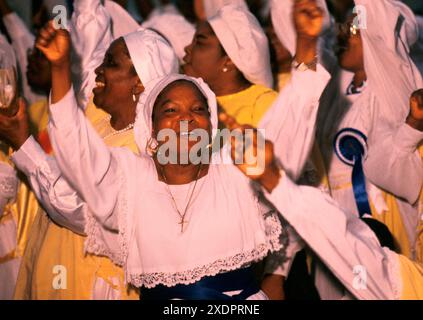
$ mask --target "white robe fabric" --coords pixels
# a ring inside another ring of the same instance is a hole
[[[413,59],[413,60],[420,71],[420,73],[423,73],[423,16],[416,16],[416,20],[419,28],[419,39],[412,49],[411,55]]]
[[[317,136],[320,148],[326,164],[332,197],[350,214],[358,214],[353,191],[351,187],[344,187],[351,182],[352,168],[340,161],[334,153],[333,142],[335,135],[344,128],[353,128],[359,130],[369,138],[368,142],[369,147],[377,127],[382,126],[391,127],[403,122],[407,113],[408,98],[420,82],[421,78],[409,57],[409,49],[414,40],[415,21],[408,8],[394,1],[362,1],[356,0],[356,5],[364,5],[367,9],[367,29],[361,31],[364,47],[364,55],[366,71],[369,78],[368,85],[361,94],[346,96],[346,90],[352,78],[352,74],[340,70],[336,64],[336,60],[330,52],[324,49],[329,46],[321,42],[320,49],[320,58],[333,76],[321,99],[320,108],[317,123]],[[292,51],[295,47],[296,37],[291,15],[293,2],[273,1],[272,6],[272,16],[278,36],[283,44]],[[339,286],[330,279],[326,281],[319,279],[319,274],[326,278],[325,272],[317,268],[316,281],[322,299],[344,299],[348,293],[335,289]],[[385,210],[386,206],[379,188],[366,181],[369,197],[379,213]],[[410,218],[408,209],[403,209],[404,205],[399,198],[398,203],[407,221],[414,221],[407,224],[411,242],[415,235],[416,212]],[[401,16],[406,17],[405,23],[397,25],[403,27],[396,32],[397,20],[401,21]],[[386,21],[382,28],[379,24],[372,24],[372,21],[380,21]],[[330,26],[330,18],[325,18],[325,25]],[[327,12],[326,4],[320,3],[321,7]],[[395,152],[391,148],[388,152]]]
[[[266,193],[268,199],[282,214],[285,218],[336,277],[356,299],[377,300],[387,300],[400,299],[402,291],[402,283],[398,258],[397,254],[386,248],[382,248],[373,231],[359,218],[339,208],[338,204],[326,194],[315,188],[296,185],[285,176],[271,194]]]
[[[5,163],[0,163],[0,216],[3,215],[4,208],[7,204],[15,199],[17,191],[18,183],[17,175],[15,170],[9,165]],[[5,238],[3,234],[2,239]]]
[[[117,263],[125,265],[128,281],[138,286],[143,285],[149,287],[162,283],[169,285],[194,282],[204,276],[235,269],[265,256],[268,251],[278,247],[279,240],[275,242],[278,222],[264,219],[258,210],[257,204],[245,178],[232,166],[212,165],[208,175],[199,182],[201,192],[194,196],[193,206],[188,211],[188,219],[190,223],[185,233],[181,235],[177,216],[163,183],[159,182],[152,160],[144,155],[138,158],[126,150],[115,149],[109,150],[96,135],[77,107],[71,90],[64,99],[55,105],[51,105],[52,116],[49,129],[59,165],[64,174],[92,209],[96,219],[89,219],[87,230],[89,236],[88,249],[98,254],[107,255]],[[308,71],[297,74],[309,88],[323,79],[328,80],[328,75],[325,71],[316,72]],[[316,101],[321,92],[310,90],[311,94],[308,100],[298,100],[305,105],[298,111],[299,105],[290,100],[292,109],[302,113],[302,109]],[[175,194],[179,192],[184,194],[192,185],[172,187]],[[138,120],[145,124],[137,127],[144,128],[149,118],[138,114]],[[303,95],[302,89],[296,88],[294,95]],[[140,151],[145,149],[144,139],[139,145]],[[288,133],[290,129],[289,123],[285,122],[280,125],[285,125]],[[80,156],[79,152],[92,155],[88,158]],[[151,102],[143,107],[151,111]],[[239,191],[232,188],[238,181]],[[72,141],[72,155],[70,155],[70,141]],[[160,225],[161,232],[157,232],[156,225]],[[229,184],[220,179],[231,180]],[[225,223],[218,223],[222,219],[226,219]],[[194,210],[200,205],[202,210]],[[251,231],[254,236],[247,236]],[[211,237],[217,241],[210,242]],[[162,250],[157,250],[159,244]],[[243,223],[239,224],[240,217]]]
[[[243,6],[230,4],[223,7],[212,17],[207,19],[224,49],[232,61],[244,76],[248,80],[252,83],[262,85],[268,88],[273,88],[273,78],[271,70],[269,47],[268,39],[256,18],[248,9]]]
[[[396,201],[399,209],[402,215],[402,219],[411,245],[410,257],[415,260],[417,247],[418,228],[423,218],[423,209],[418,201],[422,187],[423,181],[423,164],[418,148],[421,144],[423,140],[423,133],[412,128],[404,123],[395,130],[389,129],[380,129],[371,143],[369,148],[368,155],[364,166],[366,176],[372,183],[391,193],[397,197]]]
[[[232,5],[241,6],[246,9],[248,10],[248,7],[244,0],[201,0],[203,1],[205,14],[207,19],[211,18],[216,15],[221,8],[227,5]]]

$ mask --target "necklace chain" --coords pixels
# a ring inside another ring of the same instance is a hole
[[[182,215],[179,209],[178,209],[176,201],[169,187],[166,176],[164,172],[163,166],[159,166],[161,173],[162,176],[166,184],[167,190],[170,195],[173,202],[173,204],[181,220],[178,224],[182,225],[181,226],[181,233],[185,232],[184,231],[184,225],[188,223],[185,219],[188,209],[191,203],[192,198],[201,172],[202,166],[201,164],[198,170],[193,189],[191,193],[183,214]]]

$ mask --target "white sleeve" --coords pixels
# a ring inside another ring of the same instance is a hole
[[[18,184],[18,180],[16,172],[11,166],[5,163],[0,163],[0,216],[2,216],[3,212],[5,206],[16,197]]]
[[[49,134],[55,154],[56,159],[60,170],[70,184],[78,193],[86,203],[99,222],[110,229],[118,230],[118,223],[116,214],[120,187],[119,183],[120,177],[116,160],[112,155],[111,151],[100,137],[86,118],[82,109],[78,107],[72,87],[63,99],[55,104],[50,104]]]
[[[398,274],[398,260],[396,255],[387,249],[381,247],[376,237],[370,228],[356,216],[347,214],[341,210],[331,198],[315,188],[299,186],[293,183],[285,174],[279,184],[267,197],[310,247],[349,291],[358,299],[398,299],[400,294]]]
[[[72,16],[70,30],[72,41],[74,55],[72,58],[72,73],[73,81],[77,95],[79,105],[83,110],[88,103],[93,88],[95,83],[95,70],[102,62],[106,51],[113,40],[110,15],[102,4],[100,0],[74,0],[74,12]]]
[[[52,220],[58,224],[80,234],[84,234],[85,220],[87,206],[72,187],[68,183],[62,175],[54,158],[47,155],[41,148],[34,138],[30,137],[22,146],[19,150],[12,155],[12,160],[18,168],[26,175],[37,198]]]
[[[40,100],[45,99],[45,97],[32,91],[28,83],[26,74],[28,63],[27,55],[28,49],[33,48],[35,40],[34,36],[29,30],[25,24],[21,19],[16,13],[13,12],[8,14],[3,17],[3,22],[11,38],[12,42],[12,46],[15,52],[19,69],[19,74],[21,79],[21,83],[24,96],[30,105]]]
[[[419,145],[423,140],[423,132],[414,129],[406,124],[402,124],[395,133],[386,129],[385,133],[381,132],[373,135],[373,141],[369,141],[368,155],[364,163],[365,176],[374,184],[398,197],[405,199],[412,205],[417,201],[421,191],[423,182],[423,163],[419,152],[417,149]]]
[[[275,154],[280,160],[282,165],[293,180],[297,180],[300,176],[307,160],[313,145],[315,136],[315,127],[320,97],[330,78],[329,73],[319,64],[316,71],[309,70],[305,71],[293,70],[291,80],[283,89],[274,103],[264,116],[258,127],[265,130],[266,138],[274,143],[274,148]]]

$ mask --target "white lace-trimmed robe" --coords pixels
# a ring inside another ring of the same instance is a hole
[[[275,216],[266,218],[260,213],[257,202],[248,182],[233,165],[212,165],[207,176],[200,181],[198,188],[203,188],[200,194],[194,196],[194,201],[187,214],[189,222],[185,232],[181,236],[179,219],[164,185],[159,181],[151,159],[139,158],[127,151],[114,148],[109,150],[86,122],[82,113],[76,106],[73,90],[57,104],[51,105],[50,134],[59,166],[63,173],[92,210],[94,216],[86,221],[88,238],[87,249],[94,253],[106,255],[125,267],[128,281],[138,286],[152,287],[160,283],[171,285],[194,282],[205,276],[239,268],[266,256],[269,251],[279,246],[280,225]],[[310,148],[310,135],[302,133],[314,130],[314,124],[319,97],[329,78],[327,72],[319,66],[318,71],[294,72],[292,83],[273,107],[273,114],[279,116],[274,123],[269,124],[269,131],[276,133],[270,137],[276,143],[293,143],[298,149],[291,152],[307,153]],[[295,167],[293,161],[297,161],[299,157],[288,157],[287,167]],[[286,131],[285,136],[277,124]]]

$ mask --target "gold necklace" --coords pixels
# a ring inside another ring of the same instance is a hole
[[[184,225],[189,223],[188,222],[190,221],[186,221],[185,218],[186,214],[191,202],[201,171],[202,167],[202,165],[201,164],[198,171],[196,177],[194,186],[183,214],[182,215],[178,208],[176,201],[169,187],[166,176],[164,172],[163,166],[159,166],[160,168],[161,174],[165,182],[167,189],[167,190],[171,197],[173,202],[173,204],[180,218],[180,222],[178,224],[182,225],[181,226],[181,233],[185,232],[184,231]]]

